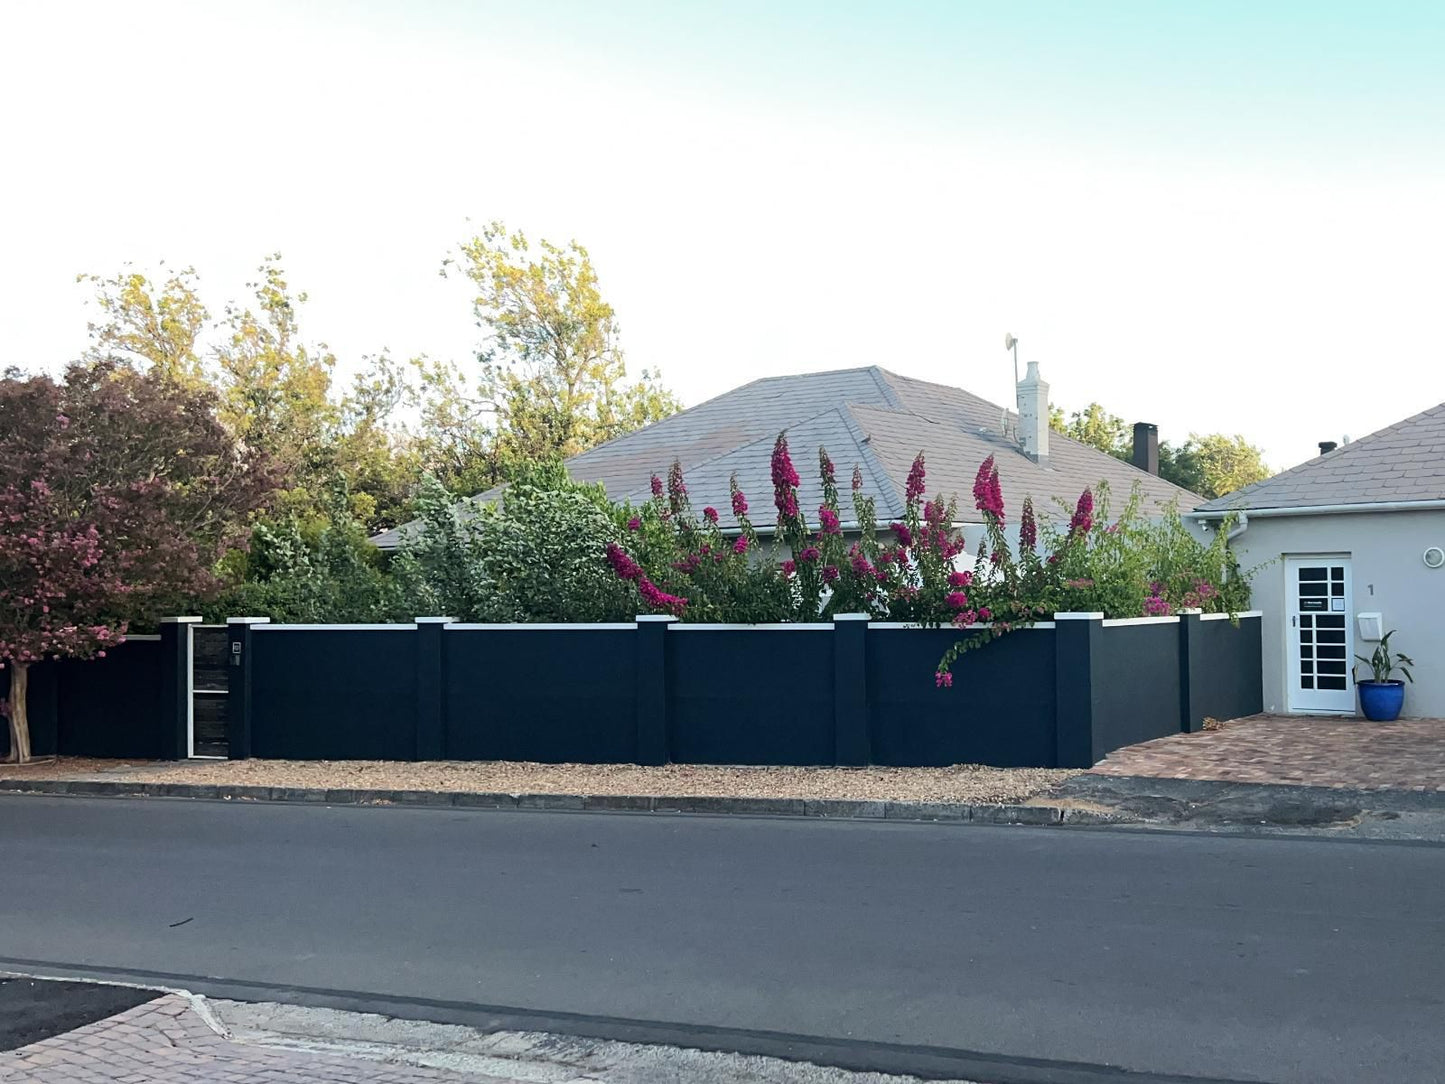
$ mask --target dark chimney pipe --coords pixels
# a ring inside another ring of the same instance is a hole
[[[1322,441],[1318,443],[1320,455],[1324,455],[1337,449],[1337,442],[1331,441]]]
[[[1155,424],[1140,422],[1133,426],[1133,465],[1154,475],[1159,475],[1158,429]]]

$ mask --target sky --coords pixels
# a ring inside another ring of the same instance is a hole
[[[762,376],[873,364],[1013,404],[1013,367],[1002,340],[1011,331],[1067,410],[1095,401],[1129,421],[1154,421],[1167,441],[1214,430],[1246,435],[1278,470],[1313,456],[1318,441],[1360,436],[1445,399],[1445,4],[1372,2],[1055,3],[883,2],[388,2],[2,3],[0,33],[0,364],[54,370],[86,348],[89,291],[76,274],[194,265],[212,311],[240,295],[264,254],[280,251],[292,284],[310,294],[301,329],[337,352],[343,372],[378,350],[467,361],[479,339],[465,285],[438,275],[445,256],[489,220],[589,249],[619,320],[630,369],[653,368],[690,405]]]

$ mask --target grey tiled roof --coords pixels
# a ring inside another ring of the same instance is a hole
[[[1199,506],[1201,511],[1241,509],[1292,508],[1423,500],[1445,500],[1445,402],[1260,482]]]
[[[1192,508],[1199,496],[1058,433],[1050,433],[1049,462],[1043,467],[1028,458],[1001,428],[1016,425],[1016,415],[958,388],[912,379],[875,367],[760,379],[567,460],[567,467],[575,480],[603,483],[610,497],[639,504],[649,499],[651,474],[665,475],[674,457],[681,462],[694,508],[717,507],[724,527],[733,526],[728,481],[735,471],[757,527],[773,524],[770,455],[776,435],[786,428],[794,463],[801,477],[800,502],[811,518],[821,499],[816,456],[822,444],[836,463],[845,521],[850,518],[849,485],[854,464],[863,468],[864,492],[875,498],[880,522],[901,516],[907,474],[917,452],[925,452],[928,493],[960,496],[960,519],[973,519],[972,486],[980,462],[994,454],[1006,499],[1015,510],[1027,495],[1044,514],[1060,500],[1072,506],[1084,488],[1106,480],[1120,502],[1136,483],[1141,486],[1146,513],[1174,504]],[[375,538],[383,548],[395,547],[406,526]],[[497,497],[498,489],[473,498],[481,502]]]

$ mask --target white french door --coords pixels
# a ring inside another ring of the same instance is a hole
[[[1290,712],[1355,713],[1355,693],[1351,667],[1354,649],[1351,566],[1349,557],[1291,558],[1286,558],[1288,705]]]

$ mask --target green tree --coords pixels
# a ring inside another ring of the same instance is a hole
[[[1239,435],[1191,433],[1188,440],[1177,446],[1162,441],[1159,447],[1159,473],[1162,478],[1208,499],[1212,499],[1269,477],[1271,473],[1263,461],[1262,451]],[[1051,407],[1050,426],[1054,430],[1124,461],[1133,460],[1132,429],[1123,419],[1110,413],[1096,402],[1068,416],[1062,408]]]
[[[196,271],[190,267],[169,274],[158,284],[138,271],[127,269],[109,279],[94,275],[79,275],[77,281],[95,284],[95,301],[102,318],[87,324],[93,344],[85,356],[91,361],[115,357],[152,366],[160,376],[195,387],[207,382],[200,340],[212,317],[198,295]]]
[[[1247,442],[1242,435],[1217,434],[1191,434],[1188,441],[1176,448],[1161,444],[1160,455],[1160,474],[1169,480],[1208,499],[1213,499],[1267,478],[1272,474],[1264,463],[1260,450]]]
[[[628,382],[614,310],[603,298],[589,252],[574,241],[562,247],[543,240],[534,249],[521,232],[510,233],[495,221],[461,246],[458,256],[443,267],[457,266],[475,285],[474,313],[488,336],[479,354],[481,369],[470,403],[475,415],[490,422],[493,459],[499,474],[511,463],[569,456],[675,412],[680,405],[651,372],[643,371],[637,381]]]
[[[1096,402],[1089,404],[1083,411],[1076,411],[1066,419],[1065,413],[1061,408],[1053,407],[1050,412],[1050,425],[1052,429],[1113,456],[1128,461],[1132,455],[1132,430],[1123,419],[1106,411],[1101,405]]]
[[[309,347],[300,337],[297,315],[308,296],[303,292],[292,296],[277,254],[272,254],[259,267],[260,280],[247,285],[254,292],[255,308],[228,303],[223,322],[225,338],[215,349],[223,400],[222,419],[241,442],[265,453],[294,472],[298,485],[304,489],[315,481],[315,472],[326,467],[326,440],[340,425],[339,407],[330,399],[331,376],[336,360],[324,343]],[[314,500],[319,495],[313,492],[305,495]]]

